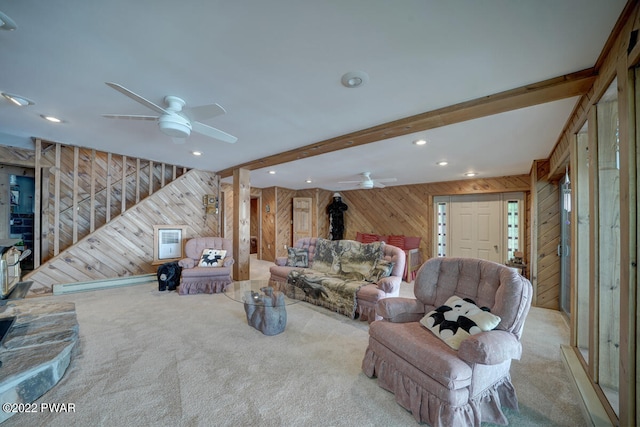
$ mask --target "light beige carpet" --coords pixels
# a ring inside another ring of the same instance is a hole
[[[156,283],[45,298],[75,302],[80,330],[80,347],[63,379],[36,402],[75,403],[75,413],[62,414],[40,413],[16,414],[2,426],[214,426],[416,426],[412,415],[395,403],[393,395],[377,386],[376,381],[362,374],[360,366],[368,340],[368,325],[303,302],[287,307],[288,320],[285,332],[275,336],[266,336],[247,325],[243,306],[221,294],[180,296],[175,292],[158,292]],[[573,426],[585,424],[574,392],[560,360],[560,343],[566,342],[568,333],[558,313],[534,308],[525,329],[523,360],[514,362],[512,372],[522,411],[507,413],[512,426]],[[411,284],[403,284],[403,294],[412,295]],[[265,272],[252,270],[252,278],[264,277]]]

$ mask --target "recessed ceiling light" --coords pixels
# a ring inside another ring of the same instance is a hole
[[[436,163],[439,166],[444,166],[448,165],[448,162],[446,161],[440,161]]]
[[[428,142],[424,139],[421,139],[413,141],[413,144],[420,146],[424,145]]]
[[[8,100],[14,104],[18,106],[25,106],[34,105],[35,103],[27,98],[17,95],[2,92],[1,95]]]
[[[202,152],[198,151],[192,151],[192,155],[197,156],[201,156],[202,154]]]
[[[274,170],[269,170],[268,173],[272,175],[276,174],[276,171]]]
[[[308,183],[312,183],[312,180],[310,179],[308,179],[304,182]]]
[[[42,118],[48,121],[55,123],[60,123],[63,121],[60,119],[52,116],[42,115],[41,116]]]
[[[477,175],[477,173],[473,172],[468,172],[464,174],[464,176],[469,177],[473,177]]]
[[[356,88],[361,86],[367,83],[370,77],[365,73],[360,71],[356,71],[354,72],[348,72],[342,76],[341,81],[344,86],[348,88]]]

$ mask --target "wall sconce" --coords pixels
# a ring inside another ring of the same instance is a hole
[[[206,195],[204,196],[203,197],[203,203],[206,209],[206,213],[209,214],[213,214],[213,213],[217,215],[219,212],[219,200],[217,196],[213,195]]]

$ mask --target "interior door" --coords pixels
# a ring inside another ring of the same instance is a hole
[[[452,196],[450,206],[450,224],[449,232],[451,237],[450,243],[449,256],[456,257],[468,257],[485,259],[501,263],[505,262],[502,228],[502,202],[499,194],[483,194],[477,195]]]
[[[293,198],[293,243],[297,242],[300,238],[312,237],[312,198]]]

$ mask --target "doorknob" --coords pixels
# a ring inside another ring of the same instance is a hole
[[[499,251],[498,246],[499,245],[494,245],[494,249],[496,252],[497,253]]]

